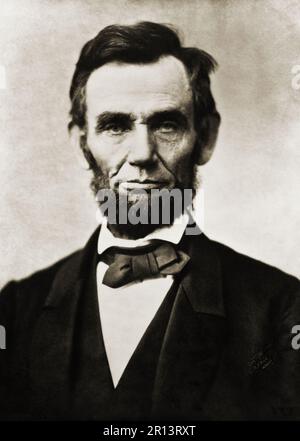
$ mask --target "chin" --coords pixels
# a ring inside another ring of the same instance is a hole
[[[144,224],[139,224],[135,225],[129,224],[115,224],[113,225],[109,224],[110,229],[113,233],[114,235],[118,237],[131,239],[133,240],[142,238],[146,236],[154,231],[159,227],[158,225]]]
[[[126,206],[122,205],[122,199],[124,202],[124,195],[117,194],[116,218],[117,222],[116,224],[110,224],[108,218],[108,222],[112,231],[118,236],[136,239],[144,237],[160,227],[172,225],[175,219],[183,213],[185,208],[184,203],[175,209],[172,199],[169,208],[167,217],[165,208],[160,197],[156,198],[155,203],[150,194],[134,195],[134,198],[126,198]],[[124,211],[126,211],[126,215],[124,217]]]

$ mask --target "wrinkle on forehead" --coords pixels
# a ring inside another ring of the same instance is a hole
[[[152,63],[142,64],[134,64],[114,62],[108,63],[94,71],[91,75],[88,81],[86,90],[88,113],[95,115],[101,111],[107,110],[120,111],[131,111],[133,106],[147,114],[147,109],[156,106],[162,109],[169,107],[175,107],[183,109],[190,106],[192,101],[192,92],[189,79],[184,66],[182,62],[172,56],[164,56],[157,61]]]

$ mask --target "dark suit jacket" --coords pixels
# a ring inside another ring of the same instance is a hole
[[[157,364],[152,399],[152,409],[148,419],[232,420],[285,419],[300,419],[300,352],[292,348],[292,327],[300,323],[300,282],[295,278],[275,268],[238,253],[223,245],[213,241],[202,234],[187,239],[191,259],[184,271],[166,330]],[[98,228],[85,247],[51,266],[17,282],[13,281],[7,284],[0,296],[0,324],[6,327],[7,337],[7,349],[0,351],[1,399],[1,415],[3,419],[40,419],[38,412],[32,413],[31,408],[53,408],[64,400],[69,386],[68,372],[72,337],[76,323],[76,307],[90,263],[97,247]]]

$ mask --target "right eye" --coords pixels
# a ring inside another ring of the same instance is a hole
[[[120,135],[127,131],[128,129],[128,128],[121,124],[115,123],[109,123],[104,127],[103,131],[111,135],[115,136]]]

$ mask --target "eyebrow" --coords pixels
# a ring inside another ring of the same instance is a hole
[[[175,110],[168,110],[156,112],[151,115],[147,118],[147,122],[154,125],[166,120],[176,121],[179,124],[183,127],[187,127],[188,125],[188,120],[186,115],[181,111],[177,109],[173,109]]]
[[[96,131],[98,131],[102,130],[105,126],[105,125],[109,123],[116,122],[125,124],[129,122],[133,122],[135,119],[133,115],[134,114],[130,114],[119,112],[103,112],[96,117],[96,128],[95,126]]]
[[[148,116],[143,118],[143,123],[155,125],[165,120],[170,120],[175,121],[183,127],[188,127],[188,120],[186,115],[181,111],[177,109],[171,109],[169,110],[158,111],[153,113]],[[123,124],[129,124],[134,122],[137,118],[132,113],[116,112],[107,111],[100,114],[96,117],[96,131],[100,131],[104,128],[106,124],[116,122]]]

